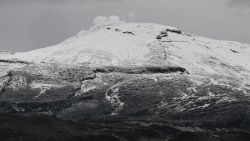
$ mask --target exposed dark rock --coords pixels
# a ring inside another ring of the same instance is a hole
[[[189,73],[188,72],[185,68],[179,67],[141,67],[127,68],[123,67],[125,68],[119,67],[105,67],[101,68],[97,68],[93,71],[96,73],[110,73],[115,72],[131,74],[142,74],[159,73],[174,73],[179,72],[183,73],[185,72]]]
[[[161,31],[161,32],[158,36],[157,34],[157,39],[160,40],[163,38],[168,36],[168,35],[167,31]]]
[[[234,79],[226,78],[221,77],[221,80],[228,80],[227,83],[216,83],[210,79],[219,79],[218,76],[198,77],[192,74],[188,75],[183,74],[189,74],[185,68],[179,67],[154,67],[152,66],[128,68],[116,67],[102,67],[98,68],[78,67],[73,67],[54,65],[41,66],[32,64],[19,69],[11,70],[6,77],[9,80],[4,84],[0,94],[0,112],[3,113],[0,117],[0,135],[3,140],[78,140],[133,140],[137,141],[152,140],[164,140],[181,141],[185,139],[192,140],[198,139],[202,141],[239,140],[249,139],[250,119],[249,109],[250,105],[248,95],[250,91],[246,89],[234,89],[238,86]],[[195,83],[202,81],[199,85]],[[15,113],[15,115],[7,114],[9,113]]]
[[[165,31],[170,32],[172,32],[178,34],[182,34],[182,31],[177,29],[168,29]]]
[[[239,53],[239,52],[232,49],[229,50],[232,51],[234,53]]]
[[[133,32],[127,31],[122,32],[125,34],[128,34],[135,35]]]
[[[26,64],[30,64],[28,62],[20,60],[14,60],[16,59],[12,60],[4,60],[0,59],[0,62],[7,63],[15,63]]]
[[[121,30],[119,29],[115,29],[116,32],[121,32]]]

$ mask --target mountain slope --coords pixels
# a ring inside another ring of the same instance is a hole
[[[250,45],[236,42],[224,41],[215,40],[185,33],[175,28],[162,25],[152,24],[123,23],[121,24],[101,26],[93,28],[72,38],[67,40],[60,44],[54,46],[23,53],[16,54],[12,57],[22,60],[39,63],[43,62],[48,63],[56,63],[98,66],[145,66],[180,66],[192,72],[204,72],[218,74],[227,73],[231,76],[230,72],[235,73],[230,67],[237,69],[245,69],[250,70],[250,66],[249,62],[250,58]]]
[[[0,56],[0,113],[7,117],[6,113],[13,113],[23,116],[27,123],[36,119],[36,115],[50,117],[61,120],[45,120],[57,126],[61,125],[67,129],[72,129],[73,134],[64,135],[71,138],[79,136],[79,140],[83,138],[101,140],[104,135],[108,138],[113,137],[117,140],[179,140],[186,139],[185,135],[192,140],[198,137],[202,140],[241,140],[239,136],[249,140],[250,118],[250,45],[236,42],[215,40],[186,33],[176,28],[157,24],[127,23],[120,23],[112,25],[96,26],[69,39],[57,45],[28,52],[18,53],[6,53]],[[23,137],[19,133],[31,135],[31,139],[38,136],[25,128],[25,132],[13,131],[17,138]],[[22,123],[17,124],[11,124],[11,128],[20,127]],[[60,121],[65,120],[75,121],[76,124]],[[69,130],[59,130],[52,128],[55,133]],[[36,128],[45,134],[44,128]],[[83,132],[87,133],[80,136],[76,134]],[[4,125],[5,121],[10,121],[5,119],[0,124]],[[64,140],[60,136],[55,138]],[[46,121],[44,125],[50,125]],[[13,121],[17,120],[14,115]],[[79,132],[74,131],[80,128]],[[35,126],[32,122],[31,127]],[[4,136],[10,139],[12,137]]]

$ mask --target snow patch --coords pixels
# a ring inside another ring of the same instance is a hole
[[[105,94],[106,98],[111,104],[114,109],[114,112],[111,113],[111,115],[117,115],[120,110],[122,110],[123,107],[125,103],[121,102],[119,98],[120,98],[119,93],[119,89],[123,83],[118,83],[120,84],[117,84],[108,89],[106,93]]]
[[[54,88],[60,88],[64,86],[60,85],[50,84],[42,83],[32,82],[30,85],[31,88],[34,89],[39,89],[40,91],[39,95],[35,96],[34,99],[36,99],[40,97],[41,95],[45,94],[47,90]]]
[[[27,81],[26,77],[24,77],[21,75],[17,75],[14,77],[12,77],[12,81],[10,83],[8,87],[12,88],[14,91],[18,91],[17,90],[26,88],[28,84],[27,85]]]
[[[231,103],[232,102],[236,101],[236,99],[231,97],[226,96],[222,97],[218,102],[217,100],[216,104],[227,102]]]
[[[205,109],[203,108],[207,108],[211,105],[209,104],[205,104],[201,106],[196,107],[198,108]]]
[[[91,80],[86,80],[82,82],[81,86],[81,90],[75,93],[75,96],[79,96],[84,94],[90,91],[103,86],[106,85],[108,85],[108,83],[103,81],[100,75],[98,73],[97,76],[95,79]]]

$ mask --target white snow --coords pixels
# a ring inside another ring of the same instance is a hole
[[[243,77],[243,73],[248,75],[250,71],[250,45],[246,44],[242,44],[238,42],[215,40],[185,33],[179,34],[172,32],[168,32],[168,36],[157,40],[157,36],[163,31],[167,29],[177,30],[176,28],[163,25],[147,23],[125,23],[115,16],[108,17],[99,17],[94,20],[95,26],[87,31],[83,31],[76,36],[69,39],[57,45],[27,52],[14,54],[5,56],[0,55],[0,59],[11,59],[15,58],[25,61],[39,63],[43,62],[48,63],[87,65],[94,67],[99,66],[141,66],[145,65],[162,66],[179,66],[185,68],[192,74],[199,73],[221,74],[229,76]]]
[[[12,81],[8,84],[8,87],[13,88],[14,91],[16,91],[20,89],[25,88],[28,86],[27,79],[27,78],[20,75],[16,75],[15,77],[12,77]]]
[[[25,66],[25,64],[11,63],[1,63],[0,61],[0,78],[5,77],[7,75],[10,70],[17,68],[21,68]]]
[[[108,90],[105,95],[107,100],[110,102],[114,109],[114,112],[111,113],[111,115],[116,115],[117,113],[118,111],[119,113],[120,109],[121,111],[125,103],[122,102],[119,98],[120,98],[119,93],[119,89],[122,84],[125,84],[123,83],[125,82],[121,83],[115,85],[108,89]],[[111,94],[108,93],[111,91]]]

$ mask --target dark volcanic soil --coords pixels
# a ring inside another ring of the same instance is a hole
[[[198,128],[183,128],[171,125],[169,123],[157,121],[158,122],[150,121],[144,121],[136,120],[138,121],[128,120],[100,121],[96,122],[92,121],[86,122],[78,122],[66,121],[55,119],[50,117],[42,116],[20,116],[12,114],[0,114],[0,135],[1,141],[83,141],[87,140],[92,141],[250,141],[250,132],[245,131],[237,129],[206,130],[202,130]]]
[[[183,68],[159,68],[155,67],[137,68],[113,68],[111,67],[94,69],[78,67],[76,68],[71,68],[55,66],[41,66],[31,65],[24,68],[10,71],[6,76],[0,79],[0,141],[109,141],[117,140],[120,141],[250,141],[250,90],[241,86],[238,80],[227,77],[219,76],[205,76],[193,75]]]

